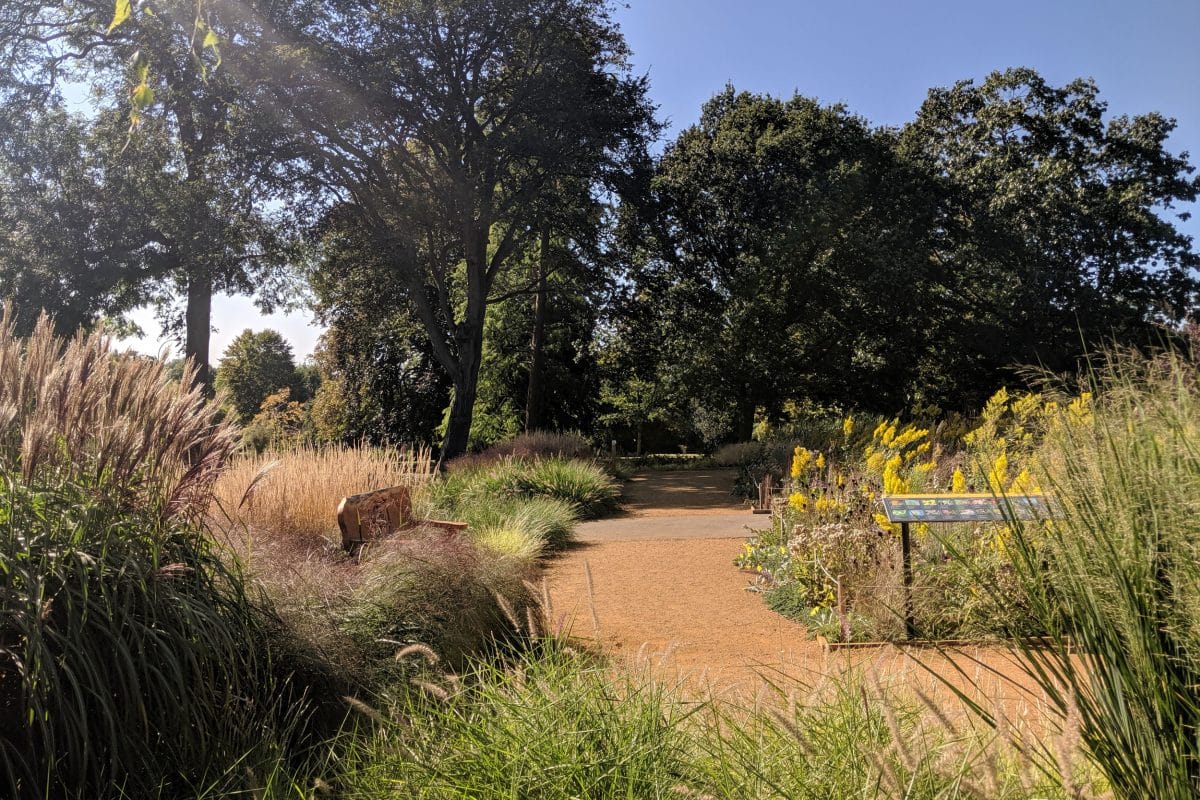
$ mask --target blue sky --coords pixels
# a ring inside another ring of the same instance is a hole
[[[847,0],[628,0],[618,13],[638,73],[649,73],[652,98],[672,125],[668,137],[697,120],[700,105],[729,82],[739,89],[785,96],[798,92],[826,102],[840,102],[878,125],[900,125],[912,118],[928,90],[1011,66],[1033,66],[1051,83],[1062,84],[1076,77],[1094,78],[1113,115],[1158,111],[1179,121],[1170,148],[1192,152],[1192,164],[1200,161],[1200,0],[1060,0],[992,2],[937,0],[851,2]],[[299,359],[310,353],[320,332],[303,312],[263,318],[246,298],[214,298],[213,361],[218,360],[228,342],[244,328],[274,327],[292,342]],[[135,345],[150,352],[158,350],[157,326],[149,313],[137,318],[150,336]],[[1194,218],[1183,228],[1200,241],[1200,219]]]

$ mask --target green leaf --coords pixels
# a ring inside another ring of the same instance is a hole
[[[131,100],[134,107],[139,109],[147,107],[153,103],[155,95],[153,90],[150,86],[143,82],[134,87],[131,91]]]
[[[114,11],[114,16],[107,30],[110,33],[131,17],[132,9],[132,0],[116,0]]]
[[[215,31],[209,28],[202,42],[202,48],[211,48],[215,50],[219,43],[219,38],[215,32]]]

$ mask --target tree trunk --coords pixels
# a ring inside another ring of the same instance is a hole
[[[542,386],[542,375],[544,367],[544,353],[545,323],[547,307],[547,289],[548,259],[550,238],[548,229],[543,229],[541,236],[539,262],[537,266],[537,290],[534,297],[533,318],[533,326],[530,345],[531,355],[526,402],[525,429],[529,433],[539,428],[541,424]]]
[[[482,228],[465,237],[468,275],[466,306],[463,321],[458,326],[455,336],[457,347],[457,361],[453,376],[453,395],[450,412],[439,458],[439,469],[449,460],[464,454],[467,450],[477,390],[481,358],[488,287],[485,282],[487,246],[487,228]]]
[[[478,361],[470,372],[464,370],[454,385],[450,413],[439,459],[439,468],[450,460],[464,454],[467,450],[478,383]]]
[[[752,440],[755,419],[756,405],[752,402],[744,401],[738,404],[736,431],[737,442],[748,442]]]
[[[188,277],[186,314],[185,319],[185,358],[192,359],[197,368],[196,382],[204,386],[206,391],[211,391],[212,385],[211,370],[209,366],[211,327],[210,323],[213,288],[212,276],[205,270],[192,270]]]

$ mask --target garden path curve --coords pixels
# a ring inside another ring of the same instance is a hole
[[[941,693],[926,669],[892,646],[830,650],[811,638],[806,627],[770,611],[758,594],[746,590],[751,578],[732,564],[751,528],[765,526],[769,518],[754,515],[730,494],[735,474],[730,470],[651,471],[636,476],[624,487],[622,516],[580,524],[576,543],[546,564],[553,618],[576,638],[597,644],[607,652],[693,687],[752,699],[767,683],[796,679],[809,686],[821,683],[824,676],[858,663],[885,679],[920,683],[927,691]],[[976,660],[1009,675],[1013,670],[995,649],[973,647],[956,659],[969,676],[982,683],[986,695],[1015,699],[1015,690],[1005,681],[988,674]],[[943,660],[933,651],[923,651],[922,660],[937,667]]]

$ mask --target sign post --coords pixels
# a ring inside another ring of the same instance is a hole
[[[904,591],[904,610],[906,638],[913,639],[917,634],[914,618],[912,591],[913,573],[912,569],[910,524],[915,523],[1002,522],[1009,520],[1038,520],[1052,518],[1054,509],[1051,499],[1043,494],[1018,495],[1003,497],[990,494],[941,494],[937,495],[887,495],[882,498],[884,513],[889,522],[901,524],[902,575]]]

